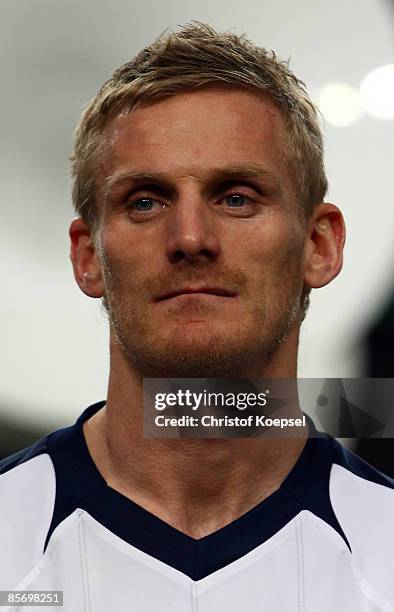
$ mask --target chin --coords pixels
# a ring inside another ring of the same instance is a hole
[[[134,364],[145,377],[166,378],[233,378],[246,377],[248,372],[258,364],[260,369],[272,354],[273,350],[268,351],[260,346],[256,346],[256,338],[252,337],[242,343],[239,334],[233,333],[232,337],[226,340],[222,337],[217,340],[211,335],[203,338],[193,339],[189,337],[179,337],[176,342],[162,342],[148,345],[139,343],[138,347],[134,346],[128,346],[126,351]]]

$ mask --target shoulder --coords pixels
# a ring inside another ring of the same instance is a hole
[[[103,482],[94,466],[85,443],[82,426],[85,420],[103,406],[105,402],[98,402],[85,410],[74,424],[51,432],[32,445],[0,461],[0,590],[13,590],[23,578],[27,576],[41,559],[46,549],[49,537],[57,526],[78,507],[80,500],[92,490]]]
[[[13,589],[19,581],[34,565],[42,555],[46,536],[51,520],[55,503],[56,483],[54,467],[48,451],[48,440],[50,436],[46,436],[31,446],[0,461],[0,589]]]
[[[356,518],[359,523],[371,518],[375,522],[379,519],[384,521],[380,527],[381,531],[385,523],[385,518],[390,519],[391,531],[394,537],[393,523],[394,517],[394,479],[382,473],[351,451],[342,447],[339,443],[335,441],[330,478],[330,497],[334,506],[346,521],[353,522]]]
[[[329,490],[330,498],[333,510],[348,540],[352,553],[352,557],[356,566],[371,585],[379,592],[385,593],[390,598],[394,599],[394,586],[392,580],[394,573],[394,480],[376,469],[352,452],[342,447],[339,443],[335,441],[330,477]]]

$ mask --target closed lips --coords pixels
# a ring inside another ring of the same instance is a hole
[[[158,301],[168,299],[181,295],[185,294],[198,293],[204,293],[209,294],[226,297],[234,297],[236,294],[225,289],[217,288],[203,287],[205,288],[187,288],[175,290],[162,295],[156,300]]]

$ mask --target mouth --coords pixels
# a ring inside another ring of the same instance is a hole
[[[205,294],[224,297],[235,297],[236,293],[222,288],[212,287],[188,287],[184,288],[175,290],[160,295],[155,301],[161,301],[166,300],[177,297],[181,295],[194,294]]]

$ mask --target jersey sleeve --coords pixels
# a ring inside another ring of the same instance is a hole
[[[45,541],[54,510],[56,487],[55,470],[51,459],[46,450],[46,440],[44,439],[34,445],[0,462],[0,590],[13,590],[33,568],[43,555]]]

